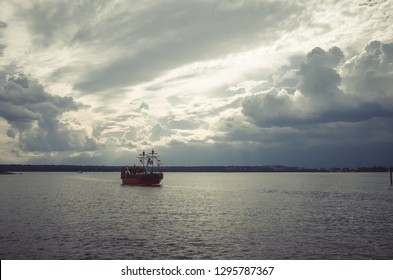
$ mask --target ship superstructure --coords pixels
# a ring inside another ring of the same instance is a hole
[[[162,164],[157,153],[154,152],[153,148],[151,153],[145,153],[145,151],[139,154],[138,158],[142,166],[129,166],[121,168],[121,176],[122,184],[131,185],[159,185],[163,177],[163,173],[154,171],[155,163],[157,168],[163,165]]]

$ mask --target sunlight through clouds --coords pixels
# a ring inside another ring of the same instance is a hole
[[[164,156],[168,165],[197,164],[246,165],[278,163],[308,166],[307,155],[319,153],[321,158],[312,162],[318,166],[372,164],[392,164],[393,155],[387,151],[393,139],[392,128],[393,71],[392,66],[393,22],[391,1],[292,1],[282,0],[260,1],[139,1],[135,3],[127,1],[7,1],[0,2],[0,146],[2,162],[45,163],[125,164],[141,150],[155,147]],[[333,152],[339,155],[334,159],[323,155]],[[362,151],[367,149],[374,151],[363,158]],[[188,159],[178,154],[182,152],[187,153]]]

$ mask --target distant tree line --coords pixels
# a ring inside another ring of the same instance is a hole
[[[277,165],[266,165],[264,166],[176,166],[154,167],[154,171],[169,172],[386,172],[391,169],[388,167],[379,166],[350,168],[314,168],[292,167]],[[0,167],[0,174],[8,174],[12,172],[120,172],[122,166],[106,166],[84,165],[30,165],[8,164],[2,164]]]

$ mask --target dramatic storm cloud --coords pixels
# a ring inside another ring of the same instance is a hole
[[[295,144],[301,149],[305,145],[312,147],[320,147],[322,156],[324,147],[329,148],[335,146],[339,150],[351,151],[355,146],[362,146],[365,150],[355,150],[359,153],[356,158],[363,153],[380,145],[382,154],[382,146],[388,151],[393,139],[393,62],[391,52],[393,44],[385,44],[378,41],[373,41],[366,46],[363,52],[346,60],[341,48],[333,47],[326,51],[317,47],[310,51],[299,64],[282,67],[264,86],[262,90],[245,99],[243,103],[243,113],[249,121],[259,127],[262,132],[278,135],[283,132],[288,138],[287,146]],[[270,137],[261,137],[261,143],[267,143]],[[273,138],[274,144],[281,140]]]
[[[392,117],[393,62],[391,52],[393,44],[383,44],[378,41],[374,41],[365,47],[364,52],[346,61],[343,52],[337,47],[333,47],[327,51],[317,47],[307,54],[303,62],[294,68],[285,67],[278,77],[273,77],[271,82],[266,84],[266,91],[254,95],[246,99],[243,105],[243,113],[251,119],[249,120],[259,126],[292,126],[310,124],[342,122],[355,122],[364,121],[374,118]],[[292,87],[287,86],[289,76]]]
[[[35,0],[26,2],[1,1],[0,9],[0,162],[111,164],[129,164],[140,150],[153,147],[160,152],[167,165],[250,165],[277,164],[315,166],[393,165],[393,153],[390,147],[393,140],[393,27],[392,2],[386,0],[364,1],[292,1],[286,0],[254,1],[227,1],[215,0],[193,1],[80,1],[57,1]]]
[[[7,136],[15,140],[18,144],[20,150],[26,152],[42,152],[63,151],[86,150],[94,150],[96,147],[94,140],[88,137],[83,130],[70,129],[66,122],[61,121],[61,116],[65,113],[71,111],[76,111],[82,106],[74,101],[72,97],[62,97],[48,94],[41,85],[34,80],[30,80],[23,74],[18,73],[11,76],[6,76],[6,81],[0,86],[0,117],[7,121],[10,126],[7,130]]]

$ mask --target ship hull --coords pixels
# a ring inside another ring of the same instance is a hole
[[[147,185],[145,186],[154,185],[160,185],[160,183],[163,178],[163,174],[161,173],[149,173],[147,174],[136,174],[125,177],[127,178],[122,178],[122,184],[125,185]]]

